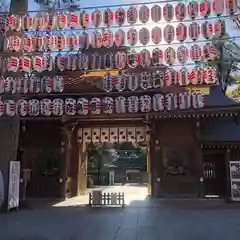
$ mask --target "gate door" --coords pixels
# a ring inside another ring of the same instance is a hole
[[[205,154],[203,160],[203,170],[204,182],[205,196],[208,197],[224,197],[225,193],[225,171],[224,154]]]

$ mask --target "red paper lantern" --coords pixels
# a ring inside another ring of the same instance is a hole
[[[185,24],[181,23],[177,25],[176,30],[176,37],[178,41],[182,42],[186,40],[187,36],[187,28]]]
[[[136,45],[136,44],[138,40],[138,33],[136,29],[134,28],[132,28],[128,30],[127,35],[127,40],[129,44],[133,46]]]
[[[71,28],[78,28],[79,24],[79,16],[78,14],[74,12],[70,12],[68,16],[68,26]]]
[[[96,9],[96,10],[92,12],[91,18],[93,26],[98,27],[101,25],[102,21],[102,14],[100,10]]]
[[[172,4],[166,4],[163,8],[163,16],[165,20],[165,21],[169,22],[173,20],[174,14],[174,8]]]
[[[208,22],[207,20],[206,22],[202,23],[201,28],[202,36],[203,34],[204,38],[208,39],[212,37],[213,35],[213,24]]]
[[[102,42],[103,46],[108,48],[113,46],[114,40],[112,31],[108,30],[106,31],[104,31],[102,39]]]
[[[200,61],[202,57],[202,53],[201,48],[199,45],[195,44],[191,46],[190,51],[190,57],[192,61]]]
[[[146,28],[141,28],[139,32],[139,40],[142,45],[147,45],[149,42],[150,38],[150,34],[148,29]]]
[[[213,0],[212,5],[213,10],[217,16],[219,16],[223,14],[224,10],[224,1],[226,0]]]
[[[195,41],[199,38],[200,34],[200,27],[198,23],[194,22],[190,24],[189,27],[189,35],[192,40]]]
[[[185,4],[180,2],[180,3],[177,4],[175,8],[175,15],[177,20],[179,21],[183,21],[186,17],[186,6]]]
[[[112,10],[110,9],[106,9],[103,14],[103,21],[106,26],[112,26],[113,24],[114,18],[114,14]]]
[[[194,19],[198,17],[199,7],[197,2],[193,1],[189,3],[188,6],[188,14],[191,19]]]
[[[146,6],[141,6],[139,10],[139,18],[140,22],[144,24],[148,22],[150,17],[150,11],[148,7]]]
[[[165,60],[167,64],[172,65],[176,59],[176,53],[174,49],[175,48],[169,47],[165,50]]]
[[[138,13],[136,8],[132,6],[130,7],[129,8],[127,12],[127,22],[131,25],[135,24],[137,21]]]
[[[204,17],[208,17],[211,13],[211,5],[209,1],[210,0],[202,0],[202,2],[200,4],[200,15]]]
[[[124,9],[122,8],[118,8],[115,13],[115,18],[116,24],[120,26],[124,24],[125,22],[126,14]]]
[[[157,27],[153,27],[155,28],[152,28],[151,32],[152,42],[155,44],[159,44],[162,40],[162,33],[161,28]]]
[[[161,19],[161,7],[158,5],[154,5],[151,9],[151,15],[152,21],[156,23],[160,21]]]
[[[188,60],[189,55],[188,50],[188,48],[186,46],[182,45],[179,47],[178,46],[177,53],[177,57],[178,61],[182,64],[185,64]]]
[[[175,30],[174,32],[174,27],[171,25],[167,25],[164,29],[164,38],[165,42],[170,43],[174,40]]]

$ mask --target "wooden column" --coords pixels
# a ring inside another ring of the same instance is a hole
[[[78,157],[78,195],[81,195],[86,193],[87,185],[87,157],[88,159],[87,152],[87,144],[84,142],[79,142],[78,147],[79,150],[77,151],[79,152]]]
[[[200,121],[198,118],[196,121],[196,158],[196,171],[197,169],[196,180],[197,192],[196,194],[198,198],[204,198],[205,196],[204,186],[203,175],[203,152],[201,147],[200,132]]]
[[[231,154],[231,150],[229,149],[228,148],[225,154],[225,164],[226,178],[226,182],[225,180],[226,184],[225,186],[226,190],[225,197],[225,201],[227,202],[231,201],[231,186],[230,169]]]

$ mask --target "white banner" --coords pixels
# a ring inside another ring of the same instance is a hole
[[[19,204],[19,193],[20,175],[20,162],[18,161],[12,161],[10,162],[9,171],[9,182],[8,199],[8,210],[12,209],[13,208],[18,208]]]

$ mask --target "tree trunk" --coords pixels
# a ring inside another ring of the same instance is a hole
[[[18,143],[20,126],[20,120],[16,119],[12,119],[10,118],[8,119],[0,119],[0,131],[1,135],[0,140],[0,170],[2,171],[3,175],[4,185],[5,189],[4,202],[1,210],[7,210],[8,189],[9,167],[9,161],[13,160],[17,160]],[[11,0],[10,7],[10,12],[14,14],[14,13],[18,13],[23,14],[27,12],[28,8],[28,1],[26,0]],[[14,32],[14,33],[10,35],[17,34],[21,34],[23,33],[18,33]]]

